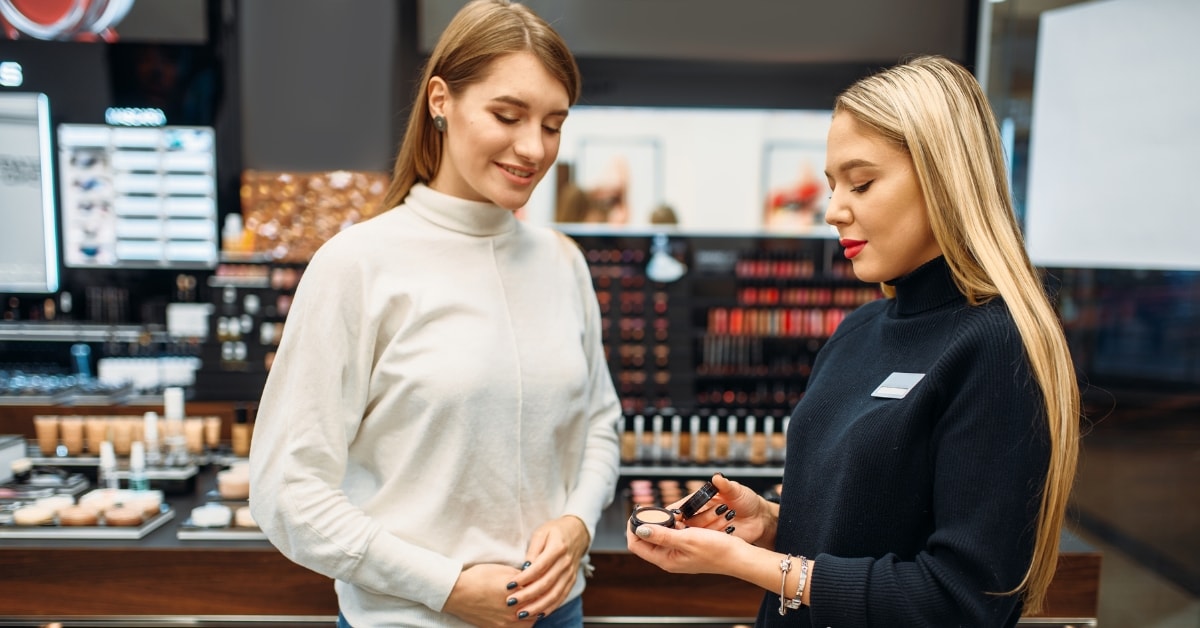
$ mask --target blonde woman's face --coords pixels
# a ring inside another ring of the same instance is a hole
[[[429,184],[434,190],[469,200],[489,201],[509,210],[516,210],[524,206],[535,188],[555,161],[559,148],[561,128],[567,115],[569,100],[565,87],[551,75],[532,53],[523,52],[505,55],[494,60],[485,79],[469,86],[457,94],[451,94],[442,80],[436,76],[430,81],[430,115],[443,115],[447,122],[440,169]]]
[[[835,227],[846,257],[851,261],[856,277],[867,282],[883,282],[901,277],[942,253],[934,238],[922,192],[909,153],[862,126],[852,115],[843,112],[834,116],[827,140],[826,174],[832,194],[826,214],[826,222]]]

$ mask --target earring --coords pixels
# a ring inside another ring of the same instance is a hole
[[[437,115],[433,117],[433,123],[436,129],[440,132],[445,132],[447,127],[447,122],[445,116]]]

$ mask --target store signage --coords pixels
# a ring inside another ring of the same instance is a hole
[[[165,114],[160,108],[114,108],[105,109],[105,122],[110,125],[117,126],[142,127],[155,127],[164,126],[167,122]]]
[[[23,81],[23,70],[21,65],[14,61],[0,61],[0,86],[7,87],[18,87],[22,85]]]

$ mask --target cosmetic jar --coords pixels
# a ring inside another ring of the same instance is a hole
[[[234,512],[234,525],[238,527],[247,528],[259,528],[253,517],[248,506],[240,506]]]
[[[143,513],[139,509],[127,506],[114,506],[103,511],[105,524],[109,526],[132,527],[140,526],[143,521]]]
[[[644,506],[635,509],[630,518],[630,530],[634,532],[642,525],[658,525],[673,529],[676,521],[674,513],[667,509],[655,506]]]
[[[194,526],[199,527],[217,528],[229,526],[232,518],[232,509],[222,504],[216,503],[210,503],[194,508],[191,512],[191,521]]]
[[[681,516],[685,519],[690,518],[699,512],[718,492],[715,486],[710,482],[706,482],[685,502],[680,506]]]
[[[98,525],[98,511],[88,506],[76,505],[61,509],[58,513],[59,523],[63,526],[94,526]]]
[[[48,525],[53,524],[55,513],[48,508],[34,505],[18,508],[13,514],[14,523],[19,526],[33,526]]]

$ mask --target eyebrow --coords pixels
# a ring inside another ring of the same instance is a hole
[[[842,163],[837,169],[840,172],[845,172],[856,168],[865,167],[876,167],[877,164],[863,159],[854,159]],[[830,177],[828,169],[825,173],[826,177]]]
[[[529,104],[523,100],[513,96],[503,95],[492,98],[492,102],[499,102],[519,107],[527,110],[531,108]],[[552,111],[548,115],[556,115],[566,117],[569,112],[565,109]]]

